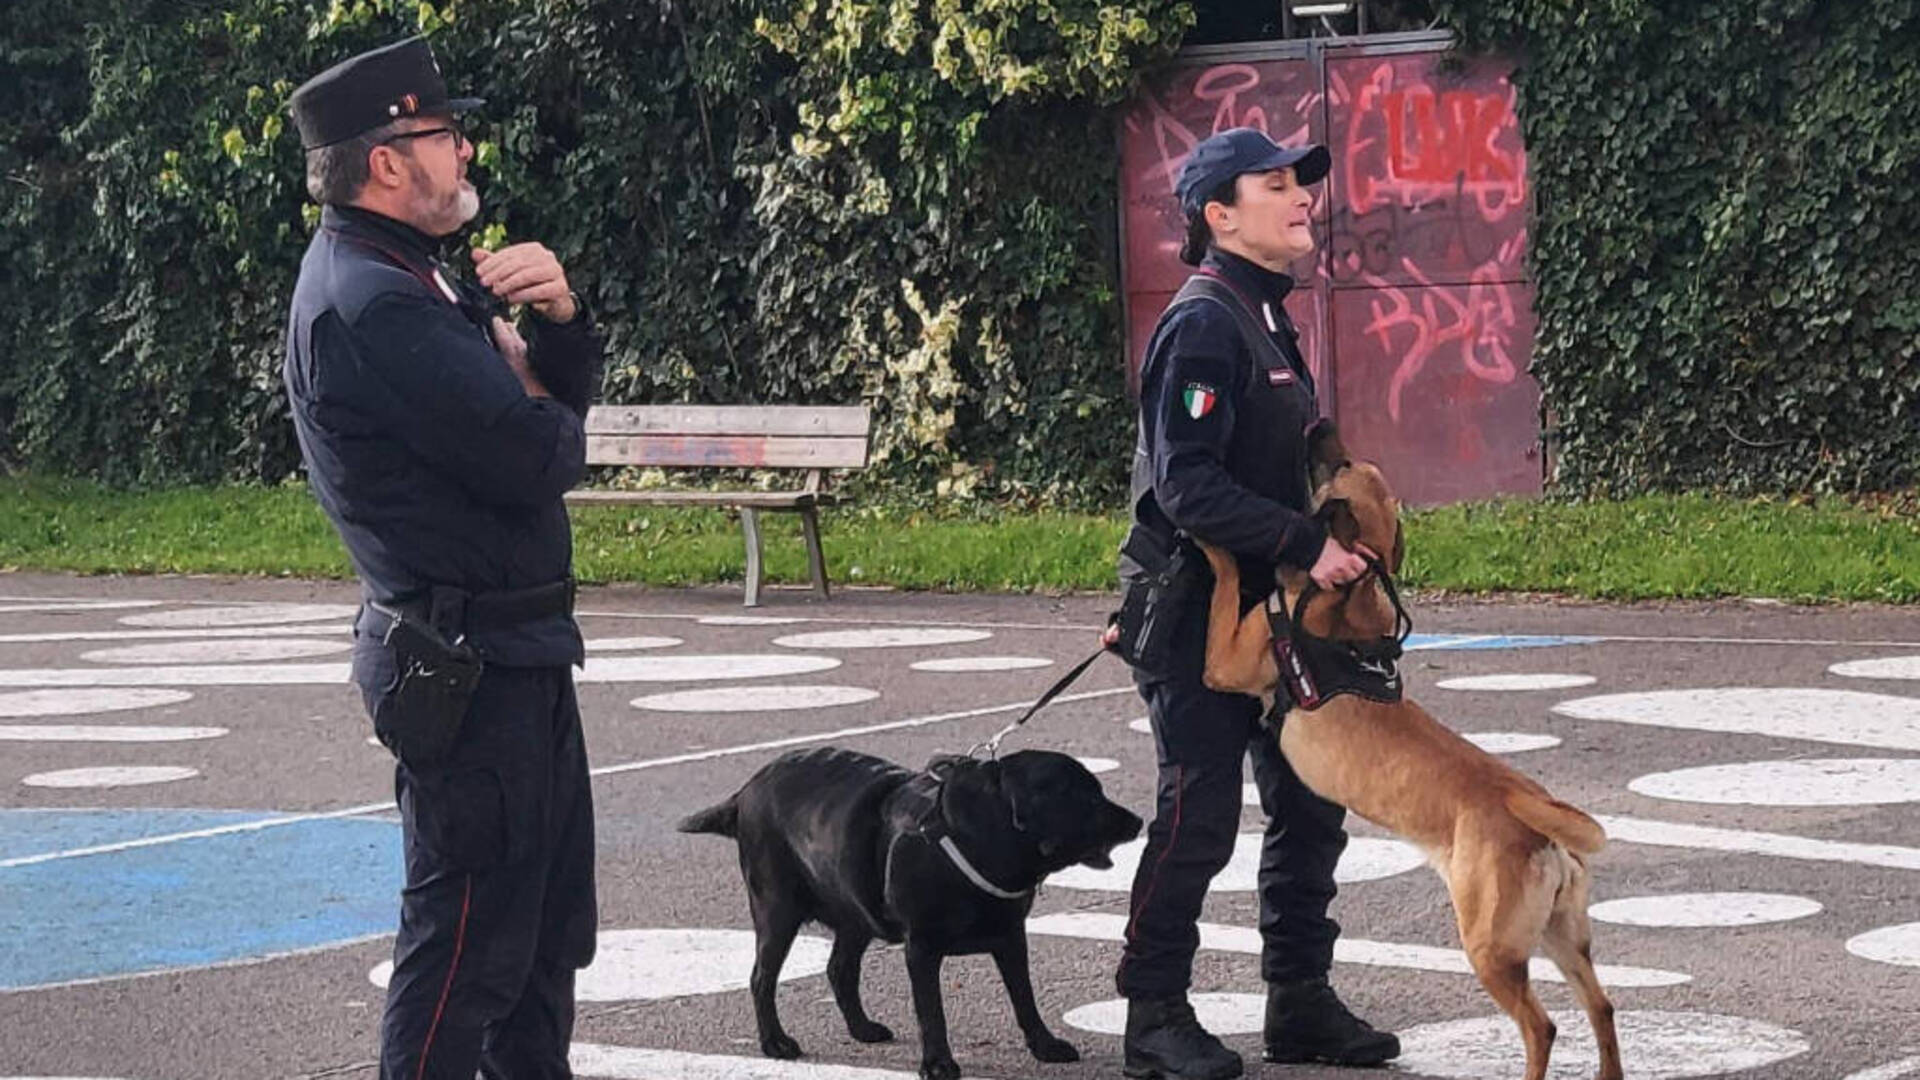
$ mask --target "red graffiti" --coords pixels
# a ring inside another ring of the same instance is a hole
[[[1511,85],[1493,93],[1464,90],[1438,90],[1419,82],[1397,88],[1398,69],[1392,61],[1379,64],[1356,89],[1340,86],[1334,101],[1348,103],[1348,128],[1343,163],[1350,210],[1364,215],[1381,203],[1393,200],[1409,206],[1423,199],[1451,193],[1473,196],[1481,217],[1496,222],[1526,202],[1526,163],[1520,144]]]
[[[1516,340],[1520,321],[1507,284],[1495,279],[1495,268],[1489,264],[1476,269],[1464,293],[1456,287],[1434,286],[1409,260],[1403,268],[1425,287],[1417,289],[1418,301],[1386,280],[1368,275],[1368,282],[1378,290],[1370,304],[1372,318],[1362,333],[1377,335],[1382,352],[1390,354],[1396,345],[1394,330],[1412,330],[1388,387],[1387,412],[1396,424],[1401,418],[1403,392],[1434,356],[1449,348],[1457,349],[1460,364],[1474,377],[1495,384],[1512,383],[1521,370],[1513,357],[1529,343]]]

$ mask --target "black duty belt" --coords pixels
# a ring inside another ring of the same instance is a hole
[[[390,611],[431,626],[452,642],[474,634],[500,630],[553,617],[572,615],[577,588],[571,577],[559,581],[521,589],[472,592],[448,586],[433,586],[415,598],[388,604],[363,604],[355,626],[364,634],[383,638],[394,621]]]

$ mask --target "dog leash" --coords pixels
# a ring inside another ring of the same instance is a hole
[[[996,758],[999,746],[1003,739],[1021,727],[1032,717],[1076,681],[1096,660],[1110,651],[1110,644],[1104,635],[1101,645],[1090,655],[1078,663],[1050,687],[1018,718],[1003,728],[989,739],[974,745],[968,752],[969,757],[985,756],[988,760]]]

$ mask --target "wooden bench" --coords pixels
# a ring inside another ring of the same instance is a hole
[[[595,406],[586,418],[587,464],[675,468],[724,468],[806,470],[800,489],[786,491],[582,490],[569,493],[567,501],[578,504],[731,506],[740,512],[746,547],[745,605],[758,606],[762,579],[762,544],[758,518],[759,511],[791,511],[800,514],[814,590],[823,600],[830,595],[816,508],[833,500],[824,489],[826,469],[861,469],[867,464],[871,417],[866,406]]]

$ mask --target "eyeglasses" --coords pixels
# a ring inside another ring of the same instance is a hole
[[[466,144],[467,138],[463,130],[457,125],[449,125],[400,133],[383,139],[376,145],[388,145],[395,142],[429,137],[445,134],[452,134],[455,151],[460,151]]]

